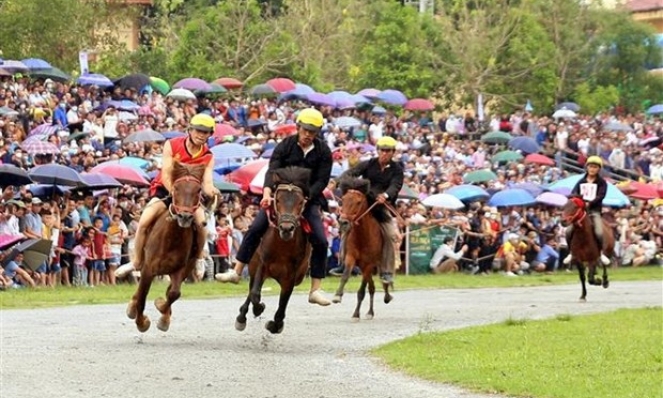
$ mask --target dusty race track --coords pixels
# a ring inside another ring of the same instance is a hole
[[[310,305],[302,295],[293,296],[283,334],[272,336],[262,327],[276,309],[276,296],[263,297],[267,307],[262,319],[250,319],[245,332],[234,331],[234,321],[241,299],[227,299],[196,301],[186,299],[186,285],[183,300],[175,305],[170,332],[164,333],[156,329],[156,310],[150,302],[147,313],[152,318],[152,328],[145,334],[138,333],[133,322],[125,318],[125,305],[84,306],[52,309],[2,311],[0,316],[1,362],[0,397],[14,398],[43,397],[105,397],[168,398],[172,397],[295,398],[438,398],[443,397],[486,398],[486,395],[466,393],[454,387],[423,382],[389,371],[377,361],[366,356],[366,350],[379,344],[424,331],[458,328],[501,321],[509,317],[545,318],[558,314],[578,314],[608,311],[617,308],[662,305],[662,282],[613,282],[608,290],[591,287],[587,303],[578,303],[579,285],[508,289],[413,291],[396,292],[395,300],[387,306],[378,301],[375,320],[352,323],[350,317],[355,301],[354,294],[347,294],[342,304],[324,308]]]

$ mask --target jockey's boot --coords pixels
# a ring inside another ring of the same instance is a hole
[[[327,306],[331,305],[331,301],[326,298],[322,293],[320,289],[315,289],[317,290],[314,290],[309,293],[308,302],[312,304],[317,304],[321,306]]]
[[[234,268],[230,268],[227,272],[223,273],[218,273],[214,276],[215,280],[216,280],[222,283],[232,283],[237,284],[241,281],[241,277],[238,272],[234,269],[237,268],[241,265],[241,269],[243,270],[245,264],[239,263]]]
[[[135,270],[134,266],[132,262],[131,262],[124,264],[117,268],[114,272],[116,278],[123,278],[125,277]]]
[[[596,239],[600,252],[600,262],[604,265],[609,265],[612,261],[604,254],[603,249],[603,241],[602,239],[597,237]]]
[[[569,255],[563,260],[563,264],[568,265],[572,262],[572,256],[571,254],[567,254]]]
[[[392,285],[393,283],[393,273],[389,272],[385,272],[381,273],[381,281],[383,284]]]

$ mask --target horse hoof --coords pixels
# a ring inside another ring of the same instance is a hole
[[[608,281],[607,279],[603,281],[602,286],[605,290],[606,289],[609,287],[609,279]]]
[[[167,321],[162,319],[159,319],[157,326],[158,329],[163,332],[167,332],[169,328],[170,322],[170,320]]]
[[[582,303],[586,303],[586,301],[587,301],[585,297],[582,297],[578,300]]]
[[[279,328],[276,323],[276,322],[270,320],[266,323],[265,327],[270,333],[275,334],[279,334],[283,331],[284,325],[282,322]]]
[[[127,307],[126,314],[129,319],[134,320],[135,320],[137,316],[137,312],[136,303],[134,302],[130,302]]]
[[[151,326],[151,322],[149,318],[145,317],[143,322],[141,323],[143,324],[137,324],[137,328],[139,332],[144,333],[149,330],[150,326]]]
[[[333,297],[332,302],[333,303],[338,304],[342,302],[342,296],[339,296],[337,295]]]
[[[596,283],[593,283],[597,286],[598,286],[603,284],[603,282],[602,278],[596,278],[594,282]]]
[[[266,305],[262,302],[257,305],[254,305],[253,308],[253,313],[255,317],[259,317],[264,311],[266,307]]]
[[[163,308],[166,304],[166,300],[164,298],[160,297],[156,299],[155,298],[154,304],[158,311],[162,313],[164,312],[163,309]]]
[[[242,323],[238,321],[236,321],[235,324],[235,329],[240,332],[245,330],[246,326],[246,322]]]
[[[365,319],[368,320],[373,320],[374,318],[374,314],[366,314]]]
[[[360,322],[360,317],[356,316],[357,317],[353,316],[351,319],[351,322],[356,323]]]
[[[388,294],[384,296],[384,303],[387,304],[388,304],[393,300],[393,296]]]

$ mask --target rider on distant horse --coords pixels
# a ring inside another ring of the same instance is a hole
[[[312,229],[310,240],[312,246],[311,265],[311,290],[309,294],[309,303],[325,306],[332,304],[320,291],[321,280],[325,277],[328,245],[321,216],[321,210],[326,208],[327,202],[323,195],[323,191],[326,187],[331,176],[332,160],[331,150],[321,138],[319,134],[324,123],[324,117],[320,112],[312,108],[301,110],[296,119],[297,127],[297,134],[285,138],[275,148],[270,160],[264,183],[263,196],[260,204],[262,208],[244,237],[236,257],[237,262],[234,268],[225,273],[215,275],[215,279],[224,283],[229,282],[238,283],[245,264],[249,263],[269,225],[265,209],[271,205],[273,184],[271,171],[290,166],[304,167],[312,170],[309,190],[310,194],[303,215]]]
[[[396,233],[391,216],[387,208],[380,204],[388,203],[394,208],[398,194],[402,187],[404,178],[404,169],[400,163],[392,160],[397,143],[395,139],[385,135],[377,141],[378,156],[374,158],[361,162],[343,174],[355,177],[361,177],[370,181],[370,192],[368,196],[369,207],[375,202],[380,203],[372,209],[371,213],[380,224],[383,238],[383,248],[388,264],[382,264],[381,277],[383,283],[389,284],[393,283],[393,274],[395,266],[395,255],[394,240]]]
[[[219,190],[214,187],[212,178],[213,174],[214,162],[213,156],[206,144],[209,137],[214,132],[215,122],[213,118],[206,114],[197,114],[190,121],[189,132],[188,136],[175,138],[166,142],[163,149],[162,166],[161,171],[153,181],[150,190],[151,200],[144,209],[138,224],[135,243],[135,255],[133,261],[118,268],[116,275],[120,277],[125,275],[134,270],[140,271],[143,264],[143,251],[148,229],[158,217],[166,211],[172,202],[170,194],[173,185],[172,174],[174,161],[187,165],[206,165],[202,183],[203,194],[207,196],[212,197],[219,194]],[[202,206],[195,211],[195,222],[198,234],[197,242],[204,242],[199,247],[198,259],[202,254],[202,249],[206,240],[206,231],[205,227],[206,219],[204,210]]]
[[[607,192],[607,183],[599,174],[603,165],[602,159],[597,156],[590,156],[586,162],[585,166],[587,170],[585,174],[578,182],[571,192],[571,196],[581,196],[585,203],[587,211],[592,223],[596,240],[601,254],[600,261],[605,265],[610,265],[610,260],[603,252],[603,223],[601,213],[603,202]],[[570,246],[573,233],[573,225],[568,225],[566,233],[567,242]],[[570,253],[563,261],[564,264],[570,264],[572,260],[572,256]]]

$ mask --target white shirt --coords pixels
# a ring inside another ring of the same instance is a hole
[[[443,260],[449,258],[449,259],[458,260],[462,257],[463,251],[459,250],[458,252],[454,252],[452,248],[447,244],[442,244],[435,252],[430,262],[430,268],[433,269],[437,267]]]

